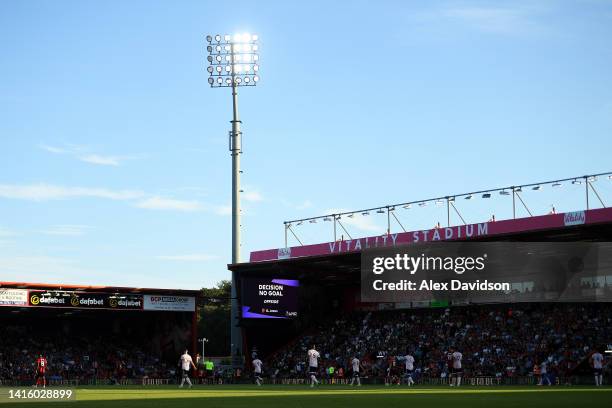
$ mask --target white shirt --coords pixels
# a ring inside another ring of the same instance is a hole
[[[259,374],[260,373],[262,372],[262,366],[263,364],[261,360],[257,359],[256,359],[252,361],[252,363],[254,368],[254,372]]]
[[[595,369],[599,369],[603,368],[603,361],[604,359],[602,354],[598,352],[597,352],[592,355],[593,366]]]
[[[352,367],[353,372],[359,372],[360,364],[360,363],[359,359],[355,358],[354,357],[351,361]]]
[[[462,353],[461,353],[457,351],[453,352],[451,356],[452,358],[452,362],[453,368],[458,369],[462,368],[462,363],[461,365],[462,357]]]
[[[181,354],[180,360],[181,366],[183,370],[189,370],[192,362],[192,359],[190,355],[186,353],[182,355]]]
[[[318,367],[318,359],[320,356],[319,352],[314,349],[312,349],[308,351],[308,355],[309,365],[311,367]]]
[[[413,356],[409,355],[407,355],[404,357],[405,363],[405,369],[408,370],[414,370],[414,364],[415,360]]]

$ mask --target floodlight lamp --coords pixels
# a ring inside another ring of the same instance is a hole
[[[376,212],[380,214],[384,214],[385,212],[382,208],[380,210],[379,208]]]
[[[233,47],[235,52],[239,52],[242,51],[242,45],[240,44],[234,44],[234,46]]]
[[[248,33],[244,33],[242,36],[242,40],[245,42],[247,42],[251,41],[251,35]]]
[[[244,82],[246,83],[250,83],[250,76],[249,78],[248,76],[244,78]]]
[[[315,223],[318,221],[315,219],[313,219],[308,222],[310,223]]]
[[[579,180],[576,179],[572,181],[572,184],[575,184],[580,185],[582,182]]]
[[[421,207],[423,207],[427,205],[427,203],[425,202],[420,202],[418,205]]]
[[[240,42],[242,39],[241,35],[239,34],[235,34],[232,39],[234,43]]]
[[[505,190],[502,190],[498,193],[501,195],[507,195],[511,194],[509,192]]]
[[[222,84],[223,82],[223,78],[219,77],[218,78],[217,80],[218,84]]]
[[[471,200],[473,196],[471,195],[473,194],[470,194],[466,196],[465,197],[466,200]]]
[[[258,51],[258,46],[259,45],[255,44],[252,46],[252,50],[254,51]]]
[[[241,83],[241,79],[240,77],[236,77],[235,80],[236,83],[239,84]]]
[[[252,41],[258,41],[258,35],[254,34],[253,36],[252,34]]]
[[[212,36],[208,35],[206,37],[206,41],[210,43],[212,42]]]
[[[216,59],[217,62],[221,62],[222,61],[222,57],[218,55],[217,55],[215,59]]]
[[[402,207],[405,209],[409,209],[411,208],[411,204],[407,204]]]
[[[223,69],[222,66],[216,66],[216,69],[218,73],[219,71],[219,74],[222,70]]]
[[[258,82],[260,78],[259,79],[259,75],[258,77],[257,75],[253,77],[253,81],[256,82]]]
[[[226,78],[226,82],[228,85],[231,84],[232,80],[231,78]]]
[[[219,42],[221,40],[221,36],[217,34],[216,36],[215,34],[215,41]]]
[[[211,45],[208,45],[207,48],[207,50],[209,53],[212,52],[213,49]]]
[[[212,85],[213,83],[214,85],[214,78],[210,77],[208,79],[208,83]]]
[[[539,186],[536,186],[532,187],[532,190],[537,191],[541,189],[541,186],[537,185]]]
[[[560,187],[562,184],[558,182],[556,182],[552,184],[552,187]]]
[[[260,71],[259,70],[259,66],[256,64],[254,65],[253,66],[253,70],[256,72]]]
[[[483,195],[482,193],[482,198],[490,198],[491,196],[491,194],[489,193],[484,193]]]
[[[212,66],[208,66],[207,69],[208,72],[211,73],[213,72],[213,68]]]
[[[253,60],[256,61],[260,60],[259,59],[259,56],[255,54],[253,56]]]
[[[222,48],[220,45],[217,45],[215,48],[216,51],[219,52],[223,49]]]
[[[231,40],[231,36],[226,34],[225,36],[224,34],[224,40],[229,42]]]
[[[365,211],[361,213],[362,216],[366,216],[370,214],[369,213],[368,211]]]
[[[213,62],[213,57],[209,55],[207,58],[208,62]]]

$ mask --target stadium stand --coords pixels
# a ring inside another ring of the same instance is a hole
[[[311,345],[316,344],[322,355],[320,370],[334,365],[336,372],[349,372],[349,359],[356,354],[365,365],[365,377],[384,378],[388,365],[399,378],[403,372],[401,358],[409,352],[416,358],[415,376],[422,380],[448,377],[447,353],[451,346],[463,352],[466,377],[494,377],[502,380],[532,376],[534,365],[546,362],[550,376],[562,383],[571,382],[573,377],[587,372],[587,359],[595,347],[605,347],[612,335],[612,304],[528,304],[494,305],[398,311],[358,312],[336,316],[323,321],[305,335],[270,356],[266,363],[279,379],[302,377],[306,369],[304,355]]]

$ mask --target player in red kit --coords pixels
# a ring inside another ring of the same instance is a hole
[[[40,354],[36,361],[36,371],[35,376],[36,382],[35,386],[38,387],[38,385],[42,383],[43,388],[47,387],[46,386],[46,379],[47,361],[45,357],[44,358],[42,354]]]

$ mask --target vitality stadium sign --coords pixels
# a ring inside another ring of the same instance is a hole
[[[360,252],[366,250],[378,248],[392,248],[399,245],[422,244],[443,241],[465,241],[473,239],[554,229],[570,228],[583,225],[612,222],[612,208],[603,208],[583,211],[553,214],[523,218],[437,228],[354,239],[348,239],[312,245],[304,245],[288,248],[281,248],[251,252],[250,262],[255,262],[312,256],[317,256],[351,252]]]

